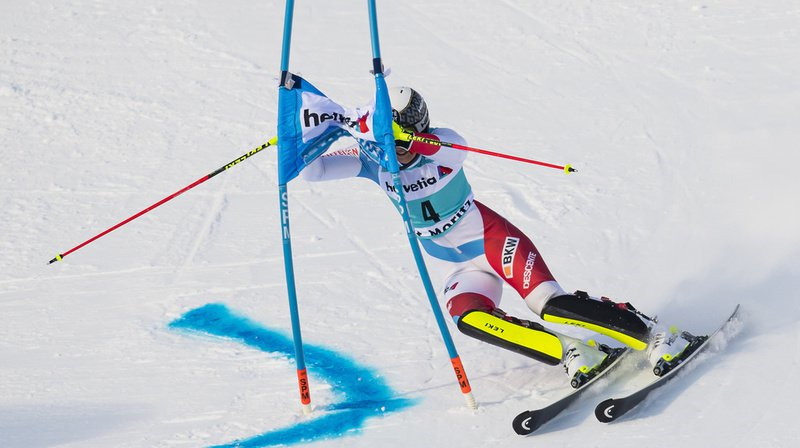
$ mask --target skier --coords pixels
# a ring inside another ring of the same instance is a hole
[[[613,349],[592,340],[583,341],[548,329],[539,324],[507,315],[499,308],[504,281],[516,290],[531,310],[548,322],[580,326],[611,337],[634,349],[641,350],[651,347],[649,356],[653,364],[661,359],[669,361],[682,352],[689,342],[676,331],[651,334],[652,320],[629,305],[604,299],[596,299],[581,291],[571,294],[564,291],[548,268],[541,254],[527,236],[503,217],[476,199],[462,167],[466,152],[410,139],[414,136],[465,145],[464,139],[452,129],[431,127],[427,105],[419,93],[408,86],[390,89],[397,159],[411,223],[430,264],[445,272],[443,299],[459,330],[464,334],[552,365],[563,364],[573,387],[578,387],[599,371]],[[355,177],[366,178],[378,184],[395,203],[399,202],[390,174],[361,152],[340,151],[320,157],[303,171],[306,181],[319,181]]]

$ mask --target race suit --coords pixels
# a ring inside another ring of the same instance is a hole
[[[415,154],[414,159],[401,167],[400,174],[412,226],[432,268],[445,273],[443,298],[452,317],[457,321],[460,315],[471,310],[491,311],[500,305],[503,280],[515,289],[525,301],[529,308],[539,315],[548,299],[565,294],[550,272],[541,255],[528,237],[503,217],[475,199],[463,169],[467,152],[437,145],[426,145],[425,150]],[[378,184],[396,205],[399,201],[390,173],[355,148],[321,156],[303,171],[304,179],[311,181],[318,181],[357,177],[366,178]],[[466,144],[462,137],[454,131],[446,128],[433,128],[427,136],[439,140],[462,145]],[[414,141],[410,151],[415,152],[414,145],[425,145]]]

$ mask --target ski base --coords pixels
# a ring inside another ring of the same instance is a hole
[[[739,308],[738,304],[731,315],[709,336],[702,338],[692,351],[688,353],[682,361],[662,376],[658,377],[650,383],[646,385],[627,396],[619,398],[612,398],[605,400],[596,406],[595,411],[595,416],[600,422],[607,423],[613,422],[627,413],[647,398],[650,393],[673,379],[680,370],[700,353],[709,347],[709,343],[715,336],[726,328],[738,316]]]
[[[545,407],[540,409],[524,411],[516,416],[512,423],[513,428],[516,433],[522,435],[527,435],[532,433],[544,424],[550,421],[556,417],[572,403],[586,390],[593,384],[615,369],[627,354],[632,352],[632,349],[620,348],[614,351],[605,362],[605,367],[585,384],[569,393],[569,394]]]

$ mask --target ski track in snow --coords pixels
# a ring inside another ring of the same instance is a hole
[[[366,182],[290,183],[292,233],[304,342],[325,347],[373,370],[398,399],[418,400],[414,407],[364,420],[360,430],[307,444],[326,447],[423,446],[532,445],[635,447],[665,442],[688,447],[794,447],[800,439],[793,417],[800,394],[786,382],[800,358],[800,255],[796,117],[800,104],[800,9],[791,2],[566,3],[513,0],[420,2],[378,2],[382,49],[389,85],[412,84],[426,96],[434,124],[458,129],[473,146],[577,167],[573,175],[472,154],[465,165],[477,197],[530,235],[562,286],[631,301],[639,308],[700,334],[736,303],[743,303],[742,325],[635,412],[611,426],[596,423],[590,413],[596,403],[644,380],[640,356],[621,367],[627,382],[610,382],[531,438],[519,438],[510,428],[512,416],[566,393],[563,372],[466,338],[447,320],[481,408],[466,410],[417,274],[401,223],[380,189]],[[145,0],[109,3],[75,0],[56,3],[35,0],[5,4],[0,23],[0,315],[0,447],[137,447],[216,446],[284,429],[314,428],[340,394],[336,381],[309,369],[312,396],[319,412],[309,419],[300,413],[293,360],[224,338],[176,333],[168,324],[210,303],[221,303],[264,328],[290,333],[279,229],[276,154],[270,149],[50,266],[47,260],[257,146],[275,134],[283,2],[232,0],[223,4]],[[297,1],[291,67],[348,107],[367,102],[374,88],[365,4]],[[508,287],[501,306],[511,314],[533,318],[522,302]]]
[[[225,209],[227,204],[227,197],[221,193],[216,195],[208,210],[205,218],[198,231],[194,232],[197,235],[189,247],[189,252],[184,260],[181,264],[181,269],[185,269],[191,262],[194,257],[198,252],[203,242],[208,240],[212,235],[215,226],[219,224],[221,216]]]

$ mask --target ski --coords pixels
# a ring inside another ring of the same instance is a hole
[[[740,306],[737,305],[729,318],[724,321],[710,336],[701,336],[697,338],[697,342],[691,343],[682,359],[668,371],[643,387],[624,397],[606,399],[595,407],[595,416],[600,422],[607,423],[612,422],[624,415],[639,404],[653,391],[662,386],[675,377],[682,367],[686,365],[700,353],[709,347],[711,340],[737,318]]]
[[[578,388],[573,390],[567,395],[557,400],[544,408],[523,411],[515,417],[512,423],[513,428],[516,433],[522,435],[526,435],[530,434],[546,423],[554,419],[572,403],[584,392],[599,380],[615,369],[626,355],[633,351],[627,348],[614,349],[614,350],[604,362],[604,366],[601,371],[584,384]]]

